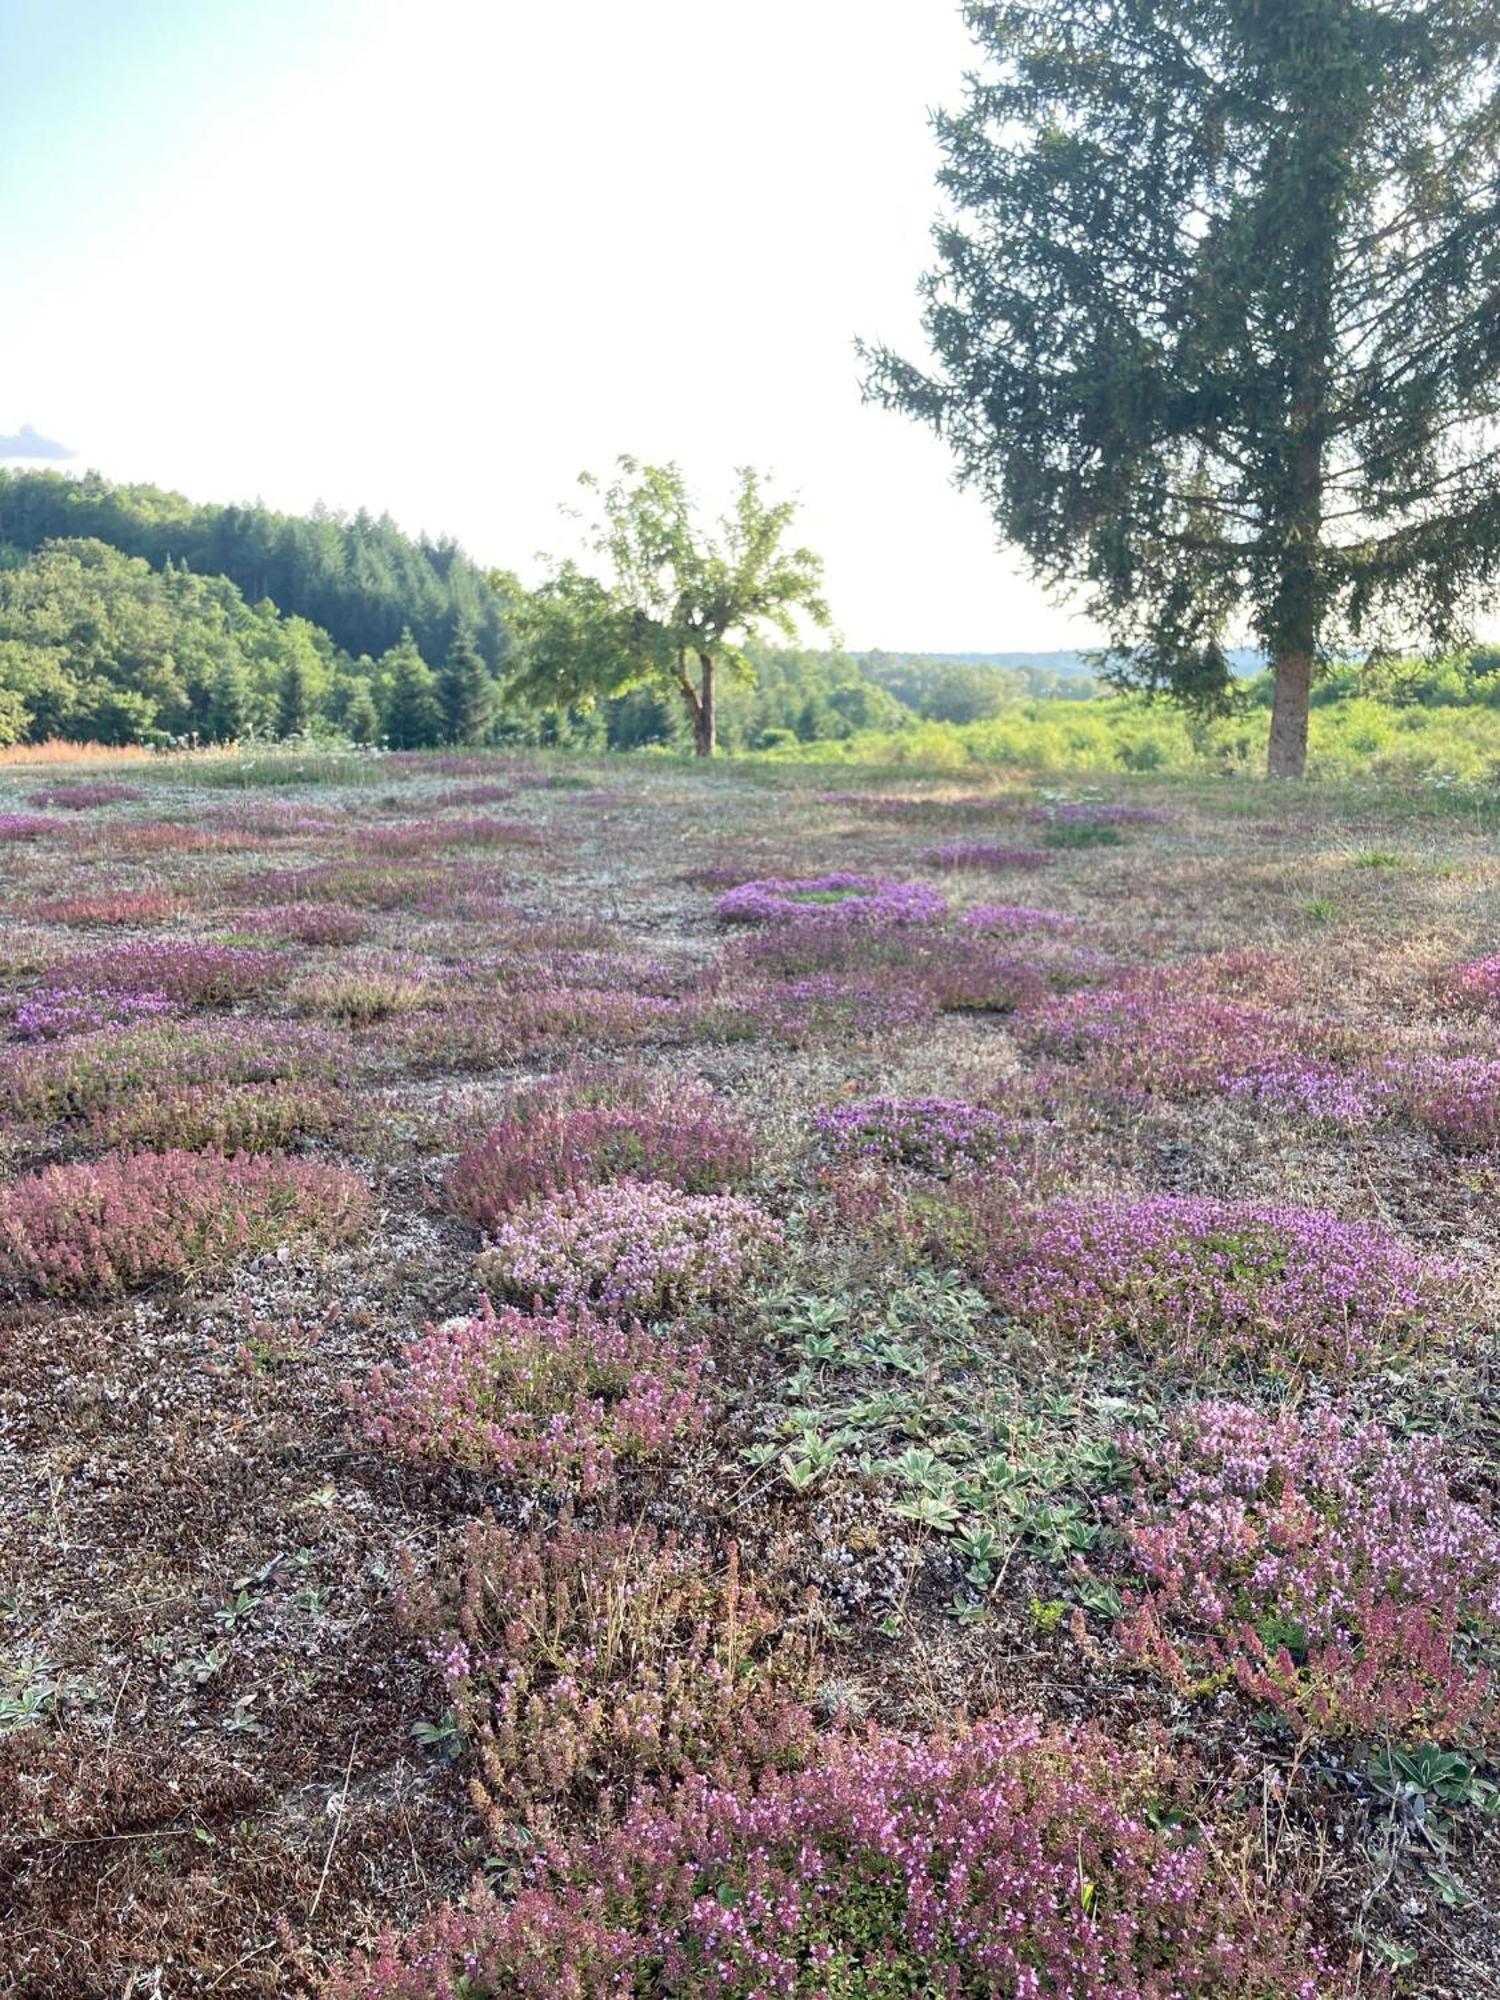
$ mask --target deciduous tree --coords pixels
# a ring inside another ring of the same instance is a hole
[[[799,612],[823,626],[830,618],[821,594],[822,561],[807,548],[784,546],[795,514],[795,502],[767,500],[759,473],[742,467],[732,507],[713,530],[701,526],[678,466],[650,466],[622,456],[618,476],[600,495],[600,518],[588,534],[601,574],[568,562],[512,611],[521,658],[513,686],[522,699],[565,705],[588,702],[652,683],[668,688],[688,709],[697,754],[710,757],[716,748],[716,680],[722,668],[748,680],[753,674],[743,644],[768,628],[794,636]]]

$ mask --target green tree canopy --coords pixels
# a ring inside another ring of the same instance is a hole
[[[525,700],[568,707],[653,684],[667,689],[686,706],[698,755],[712,755],[717,741],[717,676],[722,666],[745,681],[753,676],[744,644],[768,628],[793,637],[799,612],[821,626],[830,622],[820,591],[822,563],[809,549],[785,547],[796,503],[768,501],[754,469],[740,469],[733,505],[712,530],[701,525],[678,466],[650,466],[622,456],[617,478],[600,492],[600,515],[588,535],[601,575],[566,562],[512,613],[521,661],[511,685]],[[597,490],[597,481],[585,474],[582,484]]]
[[[1463,638],[1478,595],[1500,570],[1500,142],[1499,42],[1491,0],[970,0],[964,12],[985,59],[960,112],[937,119],[949,213],[936,231],[937,263],[923,283],[934,369],[867,350],[872,394],[932,425],[952,446],[962,475],[1048,584],[1079,586],[1111,635],[1113,675],[1213,710],[1232,695],[1225,648],[1236,620],[1245,621],[1274,663],[1271,772],[1302,773],[1311,677],[1330,651],[1381,647],[1407,634],[1441,647]]]
[[[385,736],[391,747],[402,751],[432,747],[442,739],[443,715],[434,675],[422,657],[410,632],[404,631],[398,644],[380,660],[379,668],[387,688],[384,718]]]

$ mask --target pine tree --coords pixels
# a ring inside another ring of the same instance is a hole
[[[1478,596],[1500,571],[1500,179],[1500,113],[1493,0],[969,0],[964,13],[989,65],[970,80],[966,107],[937,121],[951,218],[936,229],[937,265],[924,281],[925,328],[938,365],[930,374],[885,350],[867,352],[872,395],[931,424],[956,452],[960,473],[1047,584],[1078,588],[1110,635],[1112,676],[1212,711],[1233,697],[1226,648],[1241,620],[1268,651],[1276,677],[1269,770],[1291,777],[1304,771],[1310,682],[1330,653],[1420,640],[1441,648],[1464,640]]]
[[[456,744],[478,744],[485,739],[493,715],[494,687],[470,628],[462,624],[455,633],[436,683],[444,717],[446,742]]]
[[[344,732],[350,741],[361,746],[373,745],[379,741],[381,733],[381,716],[368,680],[359,680],[353,684],[353,691],[346,705],[343,720]]]
[[[215,672],[211,688],[208,712],[208,732],[214,741],[236,741],[246,734],[251,722],[252,708],[251,694],[243,664],[236,658],[227,658],[221,661]]]
[[[278,696],[277,719],[277,736],[284,739],[302,736],[307,731],[310,709],[310,702],[305,673],[300,661],[294,658],[286,665],[282,675]]]
[[[441,740],[444,719],[432,672],[420,655],[409,629],[403,629],[400,641],[383,656],[380,665],[388,689],[384,719],[384,734],[392,749],[408,750],[432,747]]]

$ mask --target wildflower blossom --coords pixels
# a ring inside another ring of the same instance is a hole
[[[798,880],[764,879],[744,883],[718,899],[717,912],[722,921],[744,923],[846,923],[888,925],[932,922],[947,908],[942,896],[923,883],[890,881],[863,874],[836,873]]]
[[[645,1328],[623,1326],[584,1311],[534,1316],[509,1308],[497,1313],[487,1304],[477,1317],[450,1319],[406,1347],[399,1363],[378,1366],[355,1399],[366,1436],[414,1463],[461,1468],[541,1482],[588,1496],[610,1481],[618,1458],[659,1454],[674,1438],[701,1431],[707,1407],[703,1391],[706,1352]]]
[[[908,1099],[876,1097],[826,1109],[814,1115],[813,1125],[837,1160],[870,1160],[913,1167],[929,1174],[944,1175],[993,1160],[1004,1148],[1010,1127],[998,1115],[960,1100],[931,1097]]]
[[[1329,1734],[1384,1732],[1448,1737],[1476,1726],[1489,1701],[1489,1675],[1473,1656],[1480,1636],[1500,1633],[1500,1536],[1492,1520],[1451,1493],[1438,1439],[1395,1437],[1329,1410],[1269,1413],[1244,1403],[1210,1401],[1179,1414],[1163,1437],[1125,1439],[1122,1447],[1138,1466],[1141,1490],[1119,1511],[1125,1563],[1143,1582],[1123,1629],[1128,1647],[1181,1682],[1222,1673],[1297,1721]]]
[[[560,1307],[592,1307],[617,1315],[657,1319],[703,1300],[728,1297],[781,1239],[780,1225],[754,1204],[731,1195],[688,1195],[660,1183],[645,1181],[571,1190],[522,1203],[497,1229],[481,1266],[482,1281],[519,1304],[541,1299]]]

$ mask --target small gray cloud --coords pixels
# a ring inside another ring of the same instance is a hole
[[[72,449],[54,440],[41,436],[30,423],[23,423],[17,433],[9,435],[0,434],[0,459],[24,459],[58,461],[72,458],[77,455]]]

